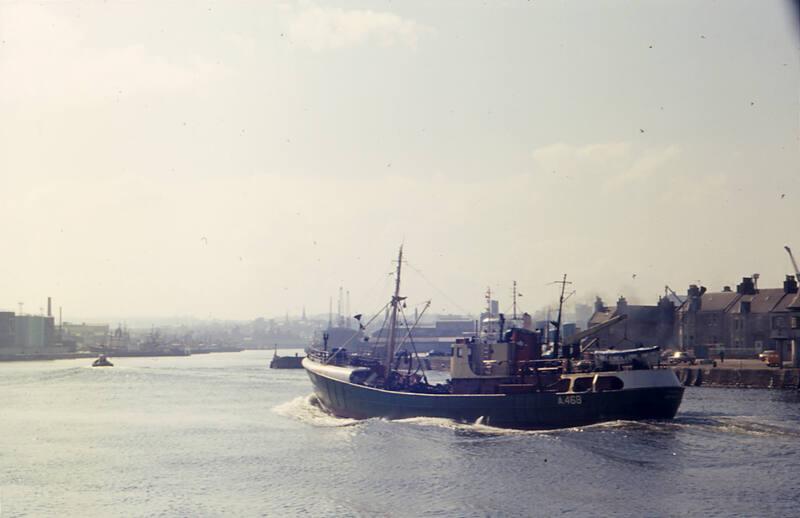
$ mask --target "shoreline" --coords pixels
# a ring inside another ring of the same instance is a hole
[[[10,354],[0,355],[0,363],[7,362],[38,361],[50,361],[76,359],[84,359],[97,358],[100,354],[104,354],[109,358],[154,357],[187,357],[192,355],[218,353],[241,352],[246,349],[233,348],[228,349],[214,350],[205,350],[194,352],[185,352],[133,351],[114,353],[98,353],[86,352],[64,353],[24,354]]]
[[[793,390],[800,390],[800,369],[796,368],[732,368],[672,367],[682,385],[700,387],[704,386],[719,388],[743,388]]]

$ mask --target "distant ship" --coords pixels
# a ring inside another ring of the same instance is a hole
[[[451,379],[441,384],[429,384],[424,371],[407,369],[403,372],[397,369],[401,360],[395,353],[398,342],[398,313],[404,306],[405,297],[399,296],[403,249],[399,251],[385,350],[382,360],[352,355],[343,347],[326,350],[312,350],[302,363],[310,378],[317,398],[324,409],[335,416],[361,419],[377,417],[392,419],[415,417],[439,417],[500,427],[526,429],[549,429],[580,426],[615,420],[668,419],[675,416],[682,400],[684,390],[673,371],[658,364],[659,351],[657,347],[617,351],[598,351],[593,354],[593,361],[580,360],[580,345],[560,346],[557,331],[550,358],[542,356],[547,345],[537,331],[518,327],[505,330],[502,315],[497,332],[477,337],[457,339],[453,345],[450,366]],[[413,342],[408,334],[401,340]],[[562,284],[561,304],[564,297]]]
[[[150,333],[142,343],[134,344],[130,336],[121,326],[106,338],[106,344],[92,347],[88,347],[89,351],[101,354],[110,354],[116,357],[144,357],[167,356],[189,356],[191,352],[189,349],[181,344],[166,344],[161,340],[159,332],[155,330]]]
[[[293,356],[279,356],[277,352],[277,346],[276,344],[274,353],[269,366],[272,369],[302,369],[302,361],[304,357],[297,354]]]

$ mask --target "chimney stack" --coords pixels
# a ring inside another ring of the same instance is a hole
[[[47,300],[47,317],[52,317],[52,310],[51,301],[51,297],[48,297]]]
[[[754,282],[752,277],[743,277],[741,284],[737,285],[737,293],[744,295],[752,295],[756,294],[756,290]]]
[[[784,292],[788,294],[793,293],[798,293],[798,285],[796,279],[791,275],[787,275],[783,284]]]

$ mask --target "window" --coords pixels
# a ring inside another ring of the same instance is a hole
[[[569,378],[561,378],[551,387],[556,392],[567,392],[569,388],[570,382]]]
[[[593,377],[588,377],[584,377],[578,378],[573,381],[572,390],[574,392],[586,392],[592,389]]]
[[[595,384],[595,390],[599,392],[601,391],[614,390],[621,390],[624,386],[624,382],[619,378],[615,376],[598,376],[597,380]]]

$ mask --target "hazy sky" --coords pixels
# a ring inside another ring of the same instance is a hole
[[[389,294],[391,263],[403,241],[409,262],[404,290],[412,306],[432,297],[434,312],[478,311],[488,285],[508,308],[512,280],[517,280],[528,311],[556,301],[556,287],[546,284],[568,272],[581,302],[601,293],[610,303],[620,295],[653,303],[667,283],[680,292],[697,280],[715,290],[758,271],[763,285],[777,286],[791,267],[782,245],[793,244],[800,256],[799,38],[787,5],[779,1],[298,2],[0,2],[0,217],[4,223],[0,307],[38,312],[49,294],[69,319],[187,315],[232,318],[326,312],[340,285],[350,289],[352,310],[369,313]]]

